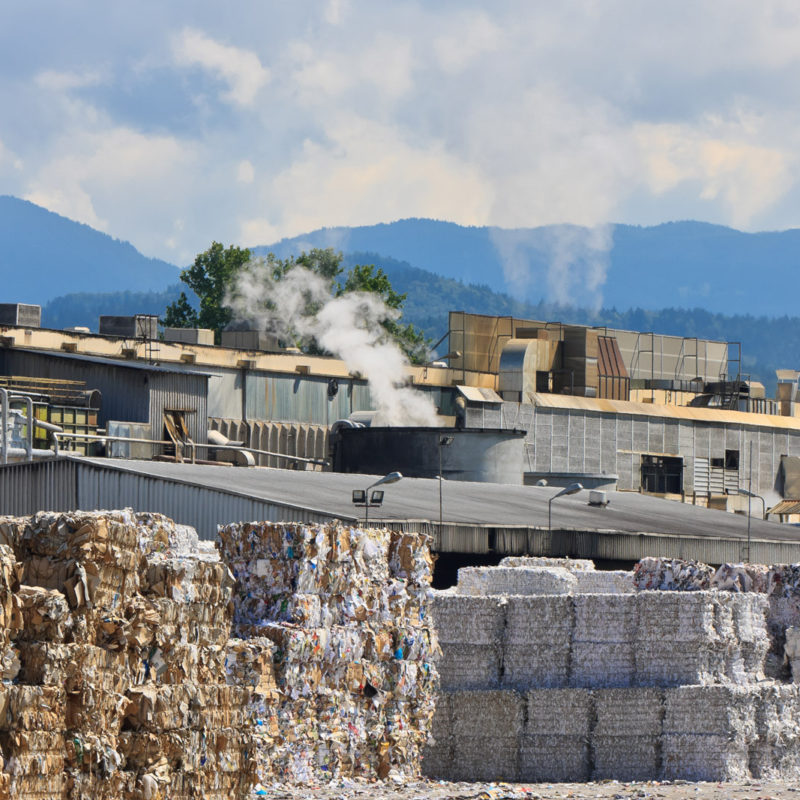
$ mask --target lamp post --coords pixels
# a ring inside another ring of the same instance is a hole
[[[380,485],[394,483],[402,479],[403,475],[399,472],[392,472],[370,485],[364,490],[353,490],[352,495],[352,502],[358,507],[364,507],[365,511],[365,528],[368,527],[368,516],[369,508],[374,507],[376,508],[381,506],[383,501],[383,491],[373,492],[370,497],[369,491]]]
[[[564,488],[548,500],[548,534],[552,534],[551,514],[552,508],[552,502],[556,499],[563,496],[575,494],[584,489],[584,487],[579,483],[575,482]]]
[[[766,505],[763,497],[745,488],[739,487],[737,491],[739,494],[748,497],[747,531],[746,558],[746,562],[750,562],[751,530],[751,501],[754,497],[762,501],[762,521],[766,516]]]
[[[442,480],[443,480],[442,471],[442,452],[444,447],[450,446],[453,442],[455,437],[452,435],[440,435],[438,442],[439,468],[438,473],[439,495],[439,534],[441,538],[441,534],[443,521]]]

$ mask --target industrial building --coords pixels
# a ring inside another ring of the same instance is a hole
[[[777,398],[766,398],[764,388],[741,373],[741,347],[732,343],[519,319],[450,312],[447,360],[408,368],[407,381],[434,401],[442,434],[431,438],[420,477],[439,473],[449,480],[472,479],[561,486],[577,481],[587,488],[662,494],[697,505],[744,511],[748,504],[738,491],[746,487],[784,520],[800,499],[800,416],[795,416],[798,372],[780,373]],[[356,447],[359,438],[379,435],[368,427],[373,404],[367,377],[350,371],[343,361],[281,349],[273,338],[256,331],[230,331],[220,347],[206,331],[168,329],[159,340],[154,317],[101,318],[101,335],[82,330],[56,331],[39,328],[29,307],[6,315],[0,329],[0,371],[4,383],[19,394],[31,393],[31,381],[43,406],[58,407],[57,389],[67,386],[95,409],[96,432],[106,437],[88,448],[85,426],[82,439],[61,434],[60,449],[122,457],[218,461],[321,470],[324,462],[359,472],[351,453],[371,453],[369,472],[392,471],[398,449]],[[235,457],[221,445],[237,441],[251,450],[249,458]],[[412,436],[392,432],[400,447],[410,448]],[[49,436],[37,428],[37,444],[52,446]],[[57,418],[45,410],[36,416],[52,422]],[[758,498],[753,513],[763,513]]]

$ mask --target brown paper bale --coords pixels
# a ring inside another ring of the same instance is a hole
[[[63,593],[57,590],[49,590],[44,588],[24,585],[17,592],[22,618],[22,627],[16,638],[20,641],[43,641],[56,644],[64,642],[72,626],[72,621],[68,603]]]

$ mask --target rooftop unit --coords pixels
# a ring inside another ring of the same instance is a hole
[[[198,328],[186,328],[164,327],[164,340],[168,342],[202,345],[214,345],[214,331],[210,329]]]
[[[157,339],[158,335],[158,315],[139,314],[131,316],[112,316],[104,315],[99,317],[99,331],[100,335],[112,336],[124,338]]]
[[[37,305],[17,303],[16,304],[6,303],[0,303],[0,325],[17,327],[38,328],[41,326],[41,306]]]
[[[282,352],[283,348],[279,345],[277,337],[264,331],[254,330],[223,330],[221,333],[221,345],[224,347],[241,350],[269,352]]]

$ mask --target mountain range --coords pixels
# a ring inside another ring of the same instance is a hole
[[[431,220],[405,220],[385,225],[326,229],[252,249],[257,253],[273,252],[281,258],[314,247],[334,246],[344,252],[344,264],[371,263],[384,269],[397,290],[407,294],[403,315],[435,341],[447,331],[447,311],[456,309],[480,313],[555,320],[742,342],[744,371],[772,386],[775,367],[793,367],[800,344],[800,325],[791,291],[800,257],[800,230],[755,235],[698,222],[670,223],[649,228],[620,225],[609,227],[609,251],[597,256],[581,245],[592,238],[587,230],[564,225],[514,231],[467,227]],[[180,293],[177,266],[141,255],[133,246],[17,198],[0,196],[0,258],[5,302],[26,302],[42,304],[44,326],[86,325],[96,331],[99,314],[161,313]],[[548,251],[565,242],[572,243],[577,259],[566,267],[575,271],[579,284],[582,271],[603,268],[604,282],[583,281],[571,303],[548,302]],[[529,277],[527,292],[516,289],[506,276],[515,257]],[[592,302],[590,288],[603,303]]]

